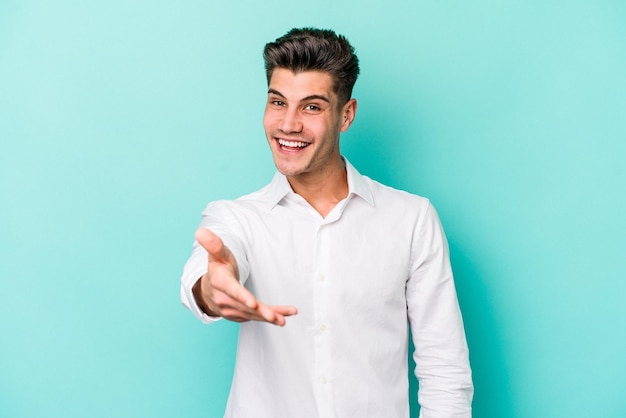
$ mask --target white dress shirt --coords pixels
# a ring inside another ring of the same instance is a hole
[[[408,418],[408,324],[412,330],[422,418],[470,418],[473,389],[466,341],[450,265],[447,243],[436,212],[427,199],[388,187],[361,175],[346,161],[349,194],[324,218],[301,197],[293,192],[286,178],[278,172],[267,187],[233,201],[219,201],[208,204],[199,226],[208,228],[222,238],[237,260],[241,282],[262,302],[272,305],[295,305],[299,314],[288,318],[285,328],[257,321],[241,323],[235,370],[225,418]],[[191,291],[192,285],[207,271],[207,253],[196,241],[182,276],[181,297],[183,303],[205,324],[213,320],[198,308]]]

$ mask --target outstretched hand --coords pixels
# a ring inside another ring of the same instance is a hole
[[[238,280],[239,273],[236,261],[233,255],[218,236],[206,228],[201,228],[196,231],[196,240],[208,253],[208,269],[206,274],[194,285],[193,292],[199,306],[210,316],[219,316],[237,322],[243,322],[252,320],[263,321],[282,326],[286,323],[285,317],[297,314],[297,309],[292,306],[271,306],[258,301]]]

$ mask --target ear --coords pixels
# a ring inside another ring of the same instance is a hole
[[[357,107],[357,103],[356,99],[352,98],[342,107],[341,116],[341,132],[346,132],[354,120],[356,113]]]

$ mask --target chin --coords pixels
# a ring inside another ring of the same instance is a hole
[[[282,174],[287,177],[291,177],[296,176],[302,173],[303,171],[304,170],[298,168],[292,167],[288,167],[277,165],[276,166],[277,170]]]
[[[278,171],[282,174],[289,177],[294,176],[301,174],[306,171],[306,164],[301,164],[290,162],[285,161],[280,158],[274,158],[274,163]]]

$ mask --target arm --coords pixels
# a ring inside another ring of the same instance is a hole
[[[181,281],[181,302],[189,309],[204,323],[210,323],[222,317],[239,322],[250,320],[258,320],[270,322],[279,325],[284,325],[286,316],[297,314],[295,307],[268,306],[258,301],[243,285],[249,274],[249,267],[246,255],[246,248],[241,238],[242,232],[237,233],[237,224],[229,210],[225,210],[223,205],[211,204],[203,211],[201,226],[197,232],[191,256],[185,265]],[[226,226],[225,221],[233,227]]]
[[[206,273],[192,286],[192,293],[197,306],[209,316],[218,317],[223,317],[236,322],[243,322],[252,320],[269,322],[281,326],[285,326],[285,317],[296,314],[296,308],[289,306],[269,306],[259,301],[240,283],[238,265],[232,253],[219,237],[208,229],[200,228],[196,233],[196,240],[206,251],[208,255],[208,264]]]
[[[418,397],[422,418],[470,418],[473,389],[467,344],[449,259],[448,245],[438,217],[431,205],[418,223],[414,234],[412,271],[406,287],[408,312],[415,348],[414,357],[416,364],[415,372],[420,386]]]

